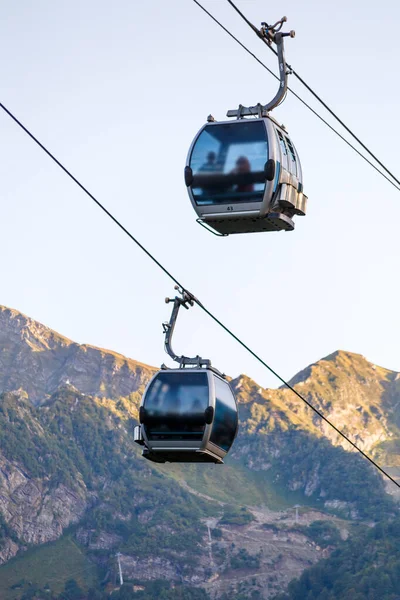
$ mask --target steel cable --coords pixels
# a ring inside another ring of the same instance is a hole
[[[313,411],[345,440],[377,469],[393,483],[400,488],[400,484],[386,471],[359,447],[345,434],[337,427],[319,410],[315,407],[305,398],[291,385],[286,381],[255,352],[230,329],[224,324],[196,298],[188,292],[193,298],[199,307],[216,323],[235,340],[261,364]],[[143,244],[139,242],[137,238],[125,228],[119,220],[82,184],[31,132],[3,103],[0,103],[1,109],[33,140],[80,188],[142,251],[177,285],[182,289],[187,291],[185,287],[167,270]]]
[[[332,131],[355,152],[375,170],[391,184],[396,190],[400,191],[400,185],[398,186],[351,143],[315,110],[292,89],[288,85],[288,89],[294,97],[295,97],[325,125]],[[197,5],[234,40],[265,69],[276,79],[279,81],[279,77],[233,34],[197,0],[192,1]],[[252,28],[255,32],[259,31],[245,18],[246,21]],[[397,180],[393,175],[392,177],[397,181]],[[390,172],[384,167],[386,171]]]
[[[289,63],[286,63],[288,68],[291,72],[304,86],[339,123],[358,143],[388,174],[400,186],[400,181],[377,157],[361,140],[343,121],[305,81],[295,70]],[[251,22],[235,4],[232,0],[226,0],[241,17],[274,54],[277,55],[277,51],[270,45],[264,37]],[[198,4],[197,0],[193,0]]]

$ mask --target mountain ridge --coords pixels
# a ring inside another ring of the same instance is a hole
[[[34,320],[13,309],[0,306],[0,391],[15,391],[21,387],[25,390],[33,403],[39,402],[55,392],[59,386],[71,381],[84,393],[116,397],[128,395],[144,382],[156,369],[148,365],[125,357],[118,353],[86,344],[78,344]]]
[[[259,582],[247,585],[243,598],[268,598],[288,585],[291,573],[297,576],[334,548],[340,538],[335,529],[350,530],[350,522],[373,522],[396,510],[390,497],[385,494],[382,480],[365,459],[341,447],[342,443],[289,389],[264,389],[245,374],[230,380],[238,399],[241,424],[239,435],[225,465],[216,469],[190,465],[152,465],[143,459],[132,435],[144,386],[157,369],[111,351],[76,343],[14,310],[2,308],[0,312],[0,562],[6,563],[11,557],[31,546],[62,539],[69,527],[76,528],[75,539],[87,558],[98,566],[102,580],[116,569],[109,556],[119,550],[125,571],[133,575],[140,566],[144,581],[166,577],[173,581],[205,588],[212,598],[221,598],[232,589],[239,590],[241,573]],[[373,454],[378,451],[383,466],[388,457],[396,463],[395,447],[400,439],[398,404],[400,400],[397,374],[368,362],[363,356],[339,350],[301,371],[295,388]],[[297,531],[291,507],[295,504],[303,505],[304,529]],[[312,539],[320,530],[331,542],[326,551]],[[309,529],[313,522],[322,519],[333,524]],[[6,600],[19,598],[18,593],[7,592]]]
[[[118,361],[150,370],[154,372],[157,368],[132,358],[126,357],[122,354],[112,350],[86,343],[79,344],[36,320],[29,317],[16,309],[0,305],[0,335],[7,332],[7,324],[13,321],[24,322],[19,328],[21,339],[31,342],[33,351],[38,351],[42,349],[34,346],[34,340],[42,343],[44,351],[55,347],[55,343],[59,341],[59,346],[79,348],[85,352],[92,350],[99,353],[105,357],[115,357]],[[382,373],[390,374],[393,378],[400,377],[400,373],[377,365],[366,359],[363,355],[345,350],[337,350],[307,366],[292,377],[288,383],[292,386],[305,383],[312,376],[314,371],[322,368],[330,363],[336,363],[341,366],[347,361],[358,362]],[[246,374],[241,374],[234,379],[249,378]],[[288,389],[283,385],[275,389],[282,390]],[[263,388],[254,382],[261,389],[270,389]],[[0,373],[0,385],[1,383],[1,371]]]

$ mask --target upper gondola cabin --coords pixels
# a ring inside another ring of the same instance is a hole
[[[185,173],[185,180],[191,201],[200,221],[222,235],[237,233],[289,230],[294,230],[293,216],[305,214],[307,197],[303,193],[303,181],[301,165],[297,151],[285,128],[269,116],[259,118],[220,122],[211,121],[206,123],[197,134],[189,151]]]
[[[263,22],[260,30],[251,25],[258,36],[269,46],[276,44],[279,67],[279,87],[273,99],[265,105],[258,104],[249,108],[239,105],[238,109],[228,111],[227,117],[236,117],[235,121],[218,122],[210,115],[206,124],[200,129],[190,148],[185,169],[185,181],[192,204],[198,216],[198,222],[220,235],[252,232],[294,230],[293,216],[305,214],[307,197],[303,194],[303,180],[300,160],[294,145],[285,128],[270,116],[270,112],[284,101],[286,96],[288,71],[284,54],[284,37],[295,37],[295,31],[285,33],[280,30],[287,19],[283,18],[272,26]]]

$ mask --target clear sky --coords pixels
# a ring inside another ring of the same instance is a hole
[[[210,20],[191,0],[106,1],[3,0],[0,5],[0,99],[183,283],[285,378],[339,348],[361,353],[374,362],[400,371],[399,266],[400,193],[383,180],[290,95],[274,116],[287,126],[300,155],[309,205],[307,218],[297,218],[295,232],[214,237],[197,225],[182,177],[188,146],[210,112],[219,120],[239,104],[265,103],[275,94],[277,82]],[[0,221],[0,304],[16,308],[77,341],[112,349],[156,366],[165,360],[161,323],[170,316],[163,297],[173,293],[173,284],[4,114],[0,113],[0,186],[2,211]],[[399,94],[398,70],[400,5],[392,0],[339,0],[334,4],[311,0],[268,3],[261,0],[236,0],[253,22],[274,21],[287,14],[289,29],[296,29],[296,38],[286,41],[286,58],[400,178],[398,98]],[[183,314],[176,333],[175,348],[178,353],[200,353],[233,377],[244,371],[263,385],[276,386],[278,382],[197,308]],[[204,5],[276,71],[275,58],[223,0],[204,0]],[[292,77],[289,85],[314,104],[304,89]]]

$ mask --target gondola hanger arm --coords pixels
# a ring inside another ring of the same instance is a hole
[[[284,37],[295,37],[295,30],[286,33],[281,32],[281,28],[288,18],[284,17],[270,27],[266,22],[262,22],[260,29],[257,29],[252,23],[248,21],[249,24],[260,38],[270,46],[276,43],[279,68],[279,78],[280,82],[278,90],[273,99],[265,105],[259,103],[255,106],[247,107],[240,105],[238,109],[230,110],[227,112],[227,116],[240,118],[248,116],[253,116],[264,117],[281,103],[286,96],[288,83],[287,78],[290,71],[287,67],[284,51]]]
[[[199,356],[193,357],[187,357],[183,355],[179,356],[172,350],[172,338],[180,308],[182,306],[188,310],[191,307],[196,303],[200,306],[202,306],[200,301],[192,294],[180,286],[176,285],[175,288],[180,294],[172,298],[167,297],[165,300],[166,304],[173,302],[173,308],[169,322],[163,322],[163,331],[165,335],[165,341],[164,343],[165,349],[168,354],[174,361],[179,363],[180,368],[183,368],[189,365],[199,367],[210,367],[212,362],[208,359],[204,359]]]

